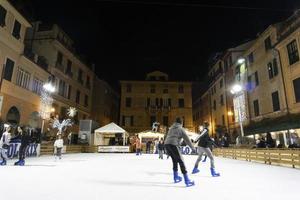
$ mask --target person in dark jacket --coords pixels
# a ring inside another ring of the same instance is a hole
[[[163,159],[164,144],[164,142],[162,138],[161,138],[158,145],[159,159]]]
[[[19,159],[18,161],[14,163],[14,165],[18,165],[22,166],[25,165],[25,158],[27,146],[29,145],[30,141],[30,136],[28,132],[29,131],[28,129],[24,130],[24,127],[20,126],[18,126],[17,130],[18,132],[18,136],[16,136],[20,139],[21,143],[19,150]]]
[[[195,149],[185,131],[182,126],[183,123],[181,118],[177,117],[175,122],[170,128],[166,137],[165,142],[165,146],[169,156],[171,156],[173,164],[173,174],[174,182],[177,183],[181,181],[182,181],[182,179],[178,174],[178,164],[180,165],[181,171],[184,177],[185,183],[187,187],[195,185],[194,181],[191,181],[188,177],[186,168],[181,154],[179,149],[180,143],[182,139],[189,145],[191,149],[195,151]]]
[[[204,127],[199,136],[197,137],[196,142],[198,141],[198,155],[199,153],[198,159],[197,159],[193,170],[192,173],[195,174],[199,172],[198,165],[202,158],[202,156],[204,153],[210,158],[211,170],[211,175],[214,177],[220,176],[220,174],[215,172],[214,158],[212,153],[209,147],[212,142],[213,142],[209,136],[209,131],[208,126],[209,128],[209,123],[205,122],[203,127]]]

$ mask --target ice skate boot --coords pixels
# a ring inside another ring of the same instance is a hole
[[[18,161],[13,164],[16,165],[20,165],[18,164],[22,161],[20,160],[18,160]]]
[[[174,177],[174,183],[177,183],[182,181],[182,177],[179,176],[177,171],[174,171],[173,175]]]
[[[189,179],[187,174],[184,174],[184,180],[187,187],[194,186],[195,185],[194,181],[192,181]]]
[[[3,160],[0,164],[2,166],[6,165],[7,164],[6,160]]]
[[[219,177],[220,175],[220,173],[217,173],[214,168],[210,168],[211,172],[211,175],[214,177]]]
[[[194,170],[193,168],[192,174],[195,174],[200,172],[201,171],[197,168],[199,167],[194,167]]]
[[[24,166],[25,164],[25,160],[21,160],[19,164],[19,166]]]

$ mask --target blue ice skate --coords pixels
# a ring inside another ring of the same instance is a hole
[[[6,160],[3,160],[0,164],[2,166],[6,165],[7,164]]]
[[[187,187],[190,187],[195,185],[194,181],[193,181],[189,179],[187,174],[183,174],[184,176],[184,180]]]
[[[211,175],[214,177],[219,177],[220,175],[220,173],[217,173],[214,168],[210,168],[211,172]]]
[[[182,177],[179,176],[177,171],[174,171],[173,173],[174,183],[177,183],[182,181]]]
[[[192,172],[192,174],[195,174],[200,172],[200,170],[196,167],[195,166]]]

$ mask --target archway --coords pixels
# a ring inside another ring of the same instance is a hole
[[[11,123],[12,124],[19,124],[20,120],[20,113],[18,109],[14,106],[10,108],[7,114],[6,118],[7,122]]]

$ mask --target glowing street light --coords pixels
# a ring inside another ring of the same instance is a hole
[[[242,86],[237,84],[235,85],[234,85],[230,91],[232,94],[237,94],[242,91]]]
[[[239,58],[237,62],[239,63],[237,64],[241,64],[245,63],[245,58]]]
[[[54,87],[51,83],[47,83],[43,85],[43,87],[47,92],[51,93],[55,92],[55,85]]]

